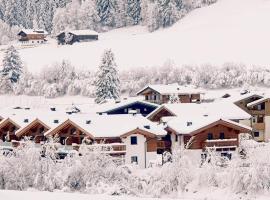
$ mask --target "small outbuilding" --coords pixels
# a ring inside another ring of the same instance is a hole
[[[98,40],[98,34],[96,31],[90,30],[72,30],[74,31],[70,31],[62,32],[56,36],[58,41],[58,44],[62,44],[62,45],[66,44],[70,44],[70,45],[75,43],[76,42],[86,42],[96,40]]]

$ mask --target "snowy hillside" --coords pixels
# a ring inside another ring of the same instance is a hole
[[[86,69],[95,69],[99,62],[102,53],[106,48],[110,48],[114,51],[120,70],[132,67],[140,67],[158,65],[162,65],[166,60],[171,59],[177,64],[199,64],[203,63],[220,64],[227,62],[241,62],[249,65],[254,64],[265,65],[270,63],[270,58],[268,55],[270,51],[270,26],[268,26],[270,15],[270,1],[266,0],[220,0],[215,4],[202,8],[193,11],[173,26],[169,28],[152,33],[148,33],[145,27],[140,26],[120,29],[101,34],[99,41],[77,44],[70,46],[57,46],[55,42],[40,47],[24,49],[20,50],[21,56],[31,72],[37,72],[45,66],[64,59],[70,60],[76,67]]]

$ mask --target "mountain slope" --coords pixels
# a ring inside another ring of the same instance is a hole
[[[132,67],[141,67],[157,65],[162,65],[166,60],[171,59],[177,64],[200,64],[204,63],[219,64],[226,62],[241,62],[249,65],[254,64],[265,65],[270,63],[270,56],[268,56],[270,49],[270,28],[269,24],[270,14],[270,0],[219,0],[216,4],[195,10],[188,15],[173,26],[169,28],[157,31],[153,33],[148,33],[145,28],[140,26],[120,29],[101,34],[100,41],[77,44],[70,46],[58,46],[54,43],[35,48],[24,49],[20,51],[23,61],[27,64],[29,71],[36,72],[40,71],[44,66],[49,65],[53,62],[68,58],[76,67],[86,69],[94,69],[98,66],[102,52],[107,48],[111,48],[115,54],[120,70]]]

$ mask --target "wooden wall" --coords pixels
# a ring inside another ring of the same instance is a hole
[[[237,146],[239,145],[238,138],[239,131],[234,129],[220,124],[203,131],[199,133],[194,136],[194,139],[190,147],[190,149],[204,149],[205,145],[205,142],[208,138],[208,133],[212,133],[213,137],[213,139],[220,139],[220,133],[222,133],[223,132],[225,136],[225,139],[230,139],[234,138],[237,139]],[[188,142],[190,140],[191,136],[184,136],[184,144],[186,145]],[[230,146],[230,144],[228,141],[228,146]]]

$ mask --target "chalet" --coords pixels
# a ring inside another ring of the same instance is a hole
[[[253,129],[253,136],[255,140],[260,142],[261,141],[269,142],[270,138],[270,98],[268,97],[263,97],[263,98],[256,100],[247,104],[247,107],[252,116],[252,121],[251,121]]]
[[[35,141],[36,144],[43,142],[41,141],[46,141],[44,134],[46,132],[50,129],[50,127],[42,121],[36,118],[29,123],[27,123],[21,126],[20,129],[16,130],[15,135],[20,139],[24,137],[28,137],[31,140]]]
[[[219,119],[214,117],[202,116],[198,117],[187,118],[179,117],[174,117],[168,121],[166,129],[170,134],[174,135],[174,141],[172,147],[178,146],[186,149],[191,150],[199,156],[203,155],[204,156],[208,149],[214,150],[221,153],[221,155],[227,156],[231,157],[231,153],[235,151],[239,146],[239,133],[251,133],[252,128],[238,123],[231,120],[223,119]]]
[[[101,109],[96,113],[101,114],[106,114],[110,115],[121,114],[140,114],[144,116],[146,116],[150,113],[154,111],[158,106],[158,105],[149,102],[138,100],[121,100],[123,101],[119,102],[108,103],[108,105],[104,104],[101,105]]]
[[[148,119],[154,122],[162,122],[162,118],[165,117],[175,116],[182,117],[211,116],[232,120],[236,122],[237,122],[250,126],[250,121],[251,115],[249,114],[232,103],[228,102],[221,101],[221,102],[206,103],[196,104],[185,103],[177,104],[164,104],[159,107],[147,116]]]
[[[69,44],[71,45],[77,42],[85,42],[98,40],[98,33],[92,30],[74,30],[72,31],[62,32],[56,36],[58,41],[58,44]]]
[[[152,103],[161,104],[168,103],[172,97],[178,99],[176,100],[180,103],[185,103],[200,102],[201,100],[201,93],[199,90],[189,87],[184,87],[177,84],[171,84],[167,85],[149,85],[140,90],[137,94],[138,95],[142,95],[145,97],[145,101],[151,102]]]
[[[270,129],[270,104],[269,100],[270,98],[266,97],[261,96],[263,95],[253,94],[248,94],[235,101],[234,103],[239,107],[250,114],[252,116],[251,125],[253,129],[252,134],[255,141],[262,142],[268,142],[270,138],[270,133],[269,135]]]
[[[43,30],[27,29],[22,29],[18,34],[19,38],[19,42],[26,45],[39,44],[43,44],[47,42],[46,37],[48,34],[47,32]]]

